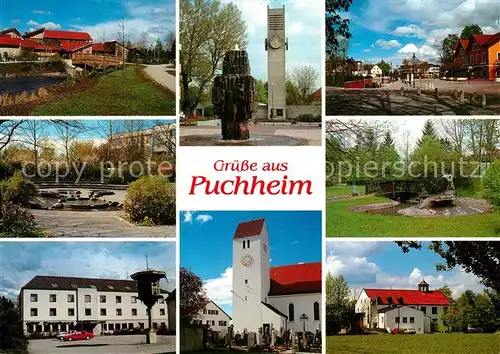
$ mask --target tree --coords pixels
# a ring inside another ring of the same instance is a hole
[[[350,20],[342,17],[341,12],[343,11],[347,12],[353,0],[325,0],[325,21],[326,43],[326,55],[334,57],[339,47],[339,38],[342,37],[348,39],[352,37],[351,33],[349,31]]]
[[[126,43],[130,41],[131,34],[126,30],[126,21],[124,16],[123,18],[118,21],[117,26],[117,36],[119,44],[122,46],[122,56],[123,70],[123,74],[125,74],[126,62],[126,53],[125,55],[126,50],[125,49]]]
[[[330,273],[328,273],[326,279],[326,312],[327,316],[332,316],[336,328],[335,332],[337,332],[344,328],[348,328],[353,315],[354,315],[354,302],[349,299],[350,295],[350,290],[348,285],[343,276],[341,275],[335,277]]]
[[[42,120],[27,120],[21,127],[22,136],[19,140],[29,147],[33,154],[34,158],[34,164],[38,169],[39,163],[39,155],[41,151],[47,142],[48,138],[48,135],[46,131],[47,126],[47,122]]]
[[[26,120],[9,120],[4,119],[0,120],[0,151],[8,145],[12,140],[15,132]]]
[[[382,61],[376,65],[382,70],[382,74],[385,76],[388,76],[390,74],[391,70],[391,65],[389,63]]]
[[[432,121],[431,120],[427,120],[424,125],[422,129],[422,136],[417,142],[417,146],[421,146],[426,137],[429,137],[434,139],[437,140],[437,134]]]
[[[445,65],[449,64],[453,62],[452,56],[453,50],[453,46],[458,42],[459,38],[460,37],[456,34],[450,34],[444,38],[443,39],[439,44],[435,46],[435,48],[439,56],[441,64]]]
[[[286,81],[286,105],[298,105],[299,99],[299,95],[298,90],[293,81],[288,77]],[[272,95],[267,99],[272,101],[273,99]]]
[[[170,162],[175,165],[176,157],[176,123],[167,123],[159,121],[155,123],[154,132],[154,142],[155,146],[160,146],[161,150],[165,151],[166,155],[170,158]]]
[[[484,285],[496,291],[500,291],[500,265],[497,260],[500,259],[500,243],[496,241],[433,241],[428,244],[428,249],[437,254],[443,259],[443,262],[436,265],[437,270],[444,271],[450,270],[459,265],[465,272],[476,275]],[[400,246],[403,252],[406,253],[413,249],[420,250],[422,247],[422,243],[417,241],[397,241],[396,243]]]
[[[476,24],[472,24],[474,25],[469,25],[465,27],[462,31],[460,35],[460,39],[469,40],[473,39],[473,35],[476,34],[483,34],[481,27]]]
[[[165,38],[165,45],[167,50],[170,51],[175,51],[175,48],[176,34],[174,30],[170,30],[167,34]]]
[[[268,92],[267,85],[262,81],[264,80],[258,79],[256,83],[256,90],[258,97],[258,101],[261,103],[267,104],[268,102]]]
[[[142,31],[140,35],[135,44],[136,48],[138,48],[142,50],[146,50],[150,41],[150,37],[148,33],[144,31]]]
[[[447,286],[446,285],[442,287],[438,290],[440,291],[445,295],[450,302],[454,301],[453,300],[452,290]]]
[[[305,105],[309,104],[311,100],[311,96],[316,89],[316,81],[318,74],[312,65],[306,65],[295,68],[291,74],[292,81],[296,89],[297,97],[297,104],[301,105]]]
[[[71,163],[70,156],[70,149],[72,141],[78,137],[81,133],[85,131],[85,127],[83,123],[72,121],[65,121],[64,124],[59,124],[55,125],[56,130],[56,134],[59,139],[63,144],[66,161],[69,167]]]
[[[180,56],[182,97],[181,102],[181,110],[189,116],[196,108],[202,96],[212,81],[215,74],[221,67],[222,60],[226,52],[234,49],[237,44],[241,48],[245,48],[247,44],[246,24],[242,18],[242,12],[233,3],[222,3],[218,0],[202,0],[196,1],[180,0],[179,34],[181,46]]]
[[[21,307],[19,303],[18,306],[12,301],[2,296],[0,299],[0,348],[8,353],[28,353],[28,340],[24,334],[22,318],[20,311]]]
[[[195,317],[204,309],[209,302],[209,299],[203,294],[203,284],[201,278],[186,268],[181,266],[179,271],[180,281],[180,300],[179,304],[180,312],[180,320],[181,324],[190,324]]]
[[[437,120],[437,124],[439,131],[444,137],[448,139],[450,143],[453,150],[461,154],[464,152],[464,148],[466,133],[466,121],[459,119],[440,119],[442,120]]]

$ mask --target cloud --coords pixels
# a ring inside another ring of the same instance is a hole
[[[367,53],[372,51],[372,49],[371,48],[367,48],[363,50],[365,51],[363,52]]]
[[[32,12],[33,14],[44,15],[48,15],[52,13],[50,11],[38,10],[33,10]]]
[[[232,277],[233,271],[231,267],[225,270],[218,278],[213,279],[209,279],[204,282],[204,289],[208,298],[216,303],[220,305],[228,305],[232,304]]]
[[[185,211],[184,214],[183,222],[186,223],[192,223],[193,220],[192,217],[193,216],[191,212],[189,211]]]
[[[380,39],[376,41],[374,45],[379,48],[384,49],[390,49],[399,48],[403,45],[396,40],[391,40],[387,41],[382,39]]]
[[[415,54],[420,57],[418,58],[421,59],[427,59],[436,58],[438,55],[436,49],[428,45],[423,45],[419,48],[413,43],[411,43],[406,45],[403,48],[399,49],[397,53],[400,54],[407,56],[410,55]]]
[[[425,30],[424,30],[420,27],[418,25],[412,24],[408,24],[410,25],[400,26],[398,27],[393,31],[390,33],[396,36],[409,37],[425,38],[426,34]]]
[[[13,19],[11,22],[11,24],[15,25],[16,24],[20,24],[21,22],[21,20],[19,19]]]
[[[196,221],[200,223],[201,224],[203,224],[212,220],[214,218],[211,215],[207,214],[200,214],[196,216]]]
[[[35,26],[39,28],[54,29],[60,29],[63,27],[59,24],[57,24],[53,22],[39,23],[35,21],[31,20],[29,20],[26,25]]]

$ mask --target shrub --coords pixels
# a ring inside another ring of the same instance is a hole
[[[500,206],[500,160],[496,160],[487,170],[483,181],[484,185],[484,189],[485,197],[491,199],[495,206]]]
[[[51,59],[45,63],[45,67],[48,69],[54,70],[59,72],[64,73],[66,72],[66,65],[64,61],[60,59]]]
[[[23,326],[21,314],[14,302],[3,296],[0,299],[0,352],[5,353],[27,353],[29,344],[23,330]]]
[[[28,210],[18,205],[8,202],[3,202],[1,207],[0,228],[0,237],[43,237],[44,235],[43,231],[37,227],[34,217]]]
[[[214,115],[214,111],[213,106],[207,106],[204,110],[204,116],[207,117],[213,117]]]
[[[175,225],[176,217],[176,211],[175,188],[172,187],[167,177],[161,176],[143,176],[134,182],[130,183],[124,203],[124,209],[131,221],[138,223],[142,223],[146,221],[147,224],[153,223],[156,225]]]
[[[2,199],[5,201],[19,204],[24,205],[34,196],[38,195],[38,190],[35,184],[29,180],[24,177],[21,171],[16,171],[12,177],[0,186],[2,194]]]

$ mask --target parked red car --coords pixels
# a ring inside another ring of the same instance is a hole
[[[83,331],[76,331],[65,336],[63,338],[64,341],[81,340],[87,340],[91,338],[94,338],[94,334],[92,332],[81,330]]]

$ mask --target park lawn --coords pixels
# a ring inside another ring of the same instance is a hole
[[[333,186],[327,187],[326,197],[343,196],[352,195],[352,185],[337,185]],[[363,195],[365,191],[365,186],[363,185],[356,185],[356,191],[360,194],[358,195]]]
[[[137,66],[127,66],[124,75],[122,70],[114,71],[99,78],[97,83],[87,90],[76,92],[68,96],[40,105],[32,111],[32,115],[47,116],[69,116],[144,115],[157,115],[174,116],[176,107],[175,94],[146,79],[141,67]]]
[[[394,215],[368,214],[349,211],[348,208],[352,206],[385,202],[389,202],[388,198],[367,196],[366,197],[336,201],[327,201],[326,210],[326,237],[364,237],[368,236],[391,237],[439,237],[443,236],[462,237],[468,237],[481,236],[485,237],[500,236],[500,212],[465,216],[435,217],[409,217]]]
[[[436,333],[432,334],[398,335],[379,334],[365,335],[329,336],[326,342],[326,353],[329,354],[439,354],[490,354],[499,353],[500,333],[492,334],[467,334],[459,333],[445,334]]]

